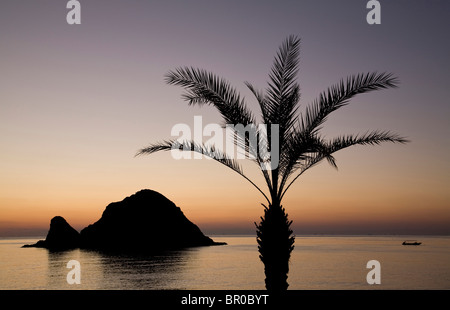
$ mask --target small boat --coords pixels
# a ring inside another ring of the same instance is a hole
[[[422,242],[418,242],[415,240],[407,240],[403,242],[402,245],[420,245],[421,243]]]

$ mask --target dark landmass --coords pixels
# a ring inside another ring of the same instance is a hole
[[[24,247],[38,247],[47,248],[53,250],[63,250],[67,249],[76,248],[80,246],[80,234],[74,228],[70,226],[64,218],[60,216],[56,216],[51,219],[49,231],[45,240],[39,240],[36,244],[32,245],[24,245]]]
[[[64,218],[57,216],[51,220],[49,232],[45,240],[41,240],[31,245],[24,245],[24,247],[40,247],[52,250],[62,250],[74,248],[82,248],[109,251],[130,252],[151,252],[200,246],[222,245],[226,243],[218,243],[203,234],[197,225],[188,220],[179,207],[160,193],[152,190],[142,190],[119,202],[115,202],[108,205],[99,220],[78,232],[68,224]]]

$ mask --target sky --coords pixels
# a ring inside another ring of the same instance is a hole
[[[192,107],[182,100],[182,88],[165,84],[164,74],[183,65],[203,68],[228,80],[245,98],[250,108],[258,115],[258,104],[243,82],[248,81],[260,89],[266,88],[271,65],[279,45],[291,34],[301,37],[300,67],[298,78],[302,92],[300,112],[331,85],[352,74],[371,72],[391,72],[400,79],[400,88],[377,91],[355,97],[348,106],[333,113],[322,130],[327,137],[376,129],[389,130],[409,139],[411,143],[353,147],[336,153],[338,171],[324,162],[305,173],[288,191],[283,201],[296,234],[450,234],[449,97],[450,50],[449,25],[450,2],[441,0],[381,1],[381,23],[369,25],[365,0],[319,1],[206,1],[81,0],[81,24],[68,25],[66,0],[0,0],[0,236],[46,235],[52,216],[61,215],[77,230],[97,221],[108,204],[125,198],[144,188],[156,190],[174,202],[205,234],[255,234],[255,224],[263,213],[263,196],[245,180],[229,169],[211,160],[176,160],[167,152],[135,157],[137,150],[154,142],[170,139],[173,126],[183,123],[192,126],[195,116],[202,116],[204,124],[222,122],[219,113],[211,107]],[[261,176],[253,166],[242,163],[246,171],[257,184],[263,185]]]

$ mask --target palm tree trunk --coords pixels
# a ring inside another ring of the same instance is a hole
[[[265,275],[265,281],[266,289],[270,292],[277,293],[286,291],[288,287],[287,281],[289,268],[289,261],[291,253],[294,247],[294,237],[290,228],[292,221],[289,221],[284,208],[278,203],[265,208],[264,214],[259,225],[255,223],[257,228],[257,235],[258,249],[260,253],[260,258],[264,265]]]

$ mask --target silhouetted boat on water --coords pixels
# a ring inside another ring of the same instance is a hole
[[[422,242],[418,242],[414,240],[407,240],[403,242],[402,245],[420,245],[421,243]]]

